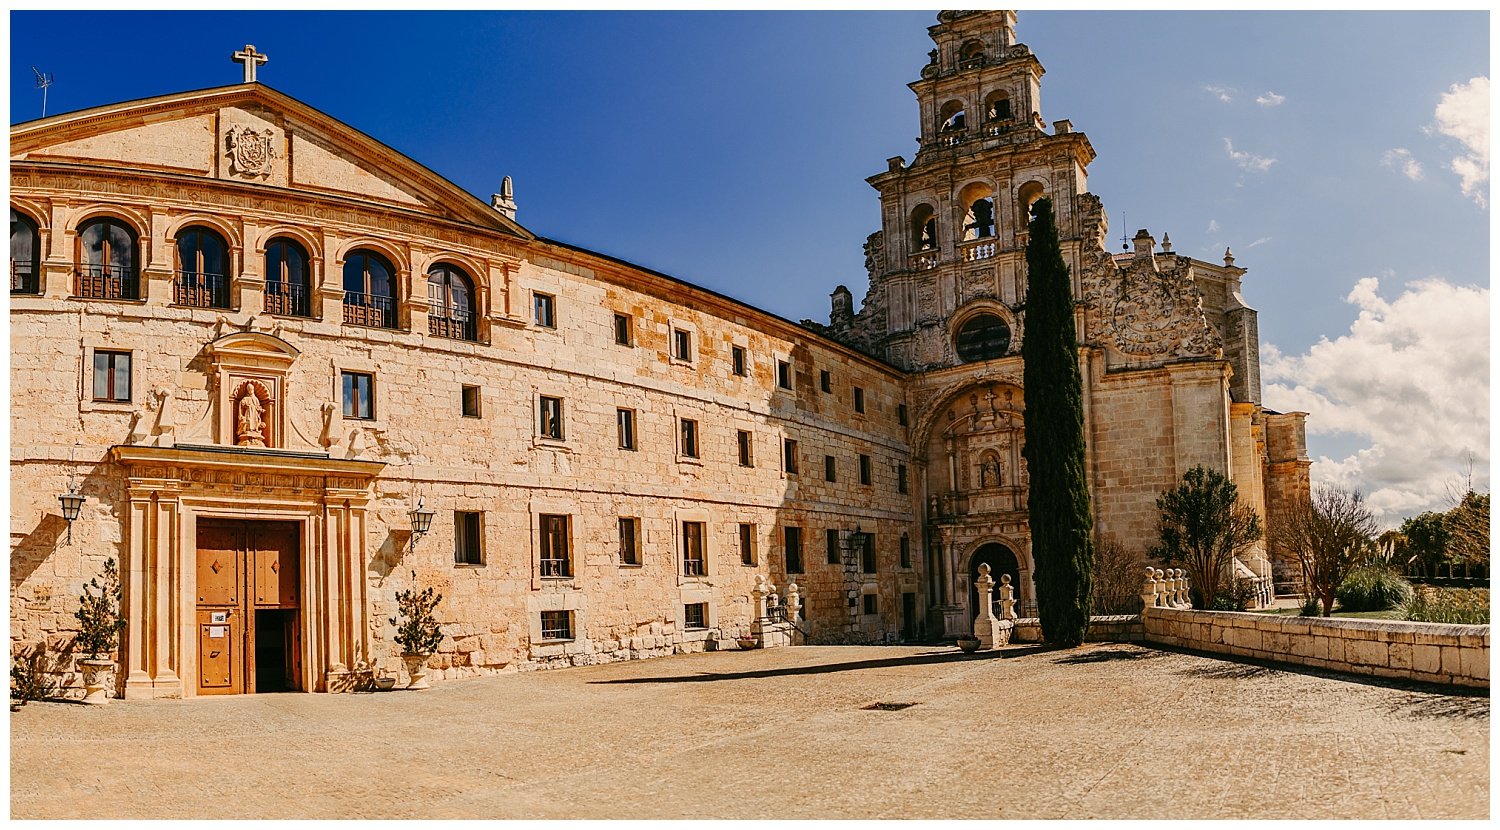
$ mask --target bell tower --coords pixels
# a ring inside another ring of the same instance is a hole
[[[866,245],[871,291],[849,331],[835,331],[908,370],[925,370],[1018,356],[1023,325],[1018,311],[1025,295],[1024,253],[1030,205],[1045,195],[1053,200],[1065,256],[1076,275],[1081,241],[1104,232],[1102,212],[1088,208],[1097,201],[1086,193],[1086,168],[1096,154],[1086,137],[1065,120],[1055,122],[1049,132],[1041,114],[1042,65],[1028,47],[1015,41],[1015,11],[943,11],[928,31],[935,47],[911,88],[917,99],[920,132],[916,154],[909,165],[902,156],[888,159],[887,170],[866,180],[880,193],[882,226]]]

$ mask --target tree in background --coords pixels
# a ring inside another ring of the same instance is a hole
[[[1404,564],[1409,573],[1414,565],[1424,577],[1436,577],[1440,566],[1447,558],[1448,537],[1449,533],[1443,514],[1427,511],[1406,520],[1400,527],[1400,533],[1404,537],[1406,558]]]
[[[1102,536],[1096,545],[1091,577],[1092,593],[1092,613],[1096,615],[1116,615],[1136,613],[1140,609],[1143,572],[1141,560],[1121,543],[1117,537],[1107,534]]]
[[[1022,344],[1024,396],[1025,457],[1030,478],[1028,503],[1039,617],[1044,640],[1070,648],[1082,642],[1089,623],[1093,553],[1091,504],[1085,478],[1085,443],[1083,429],[1082,388],[1071,279],[1062,254],[1050,200],[1043,197],[1033,204],[1026,253],[1028,287],[1025,308],[1026,335]]]
[[[1466,566],[1481,565],[1488,566],[1490,554],[1490,494],[1470,490],[1460,499],[1458,504],[1443,516],[1448,538],[1448,562]]]
[[[1233,579],[1233,563],[1236,556],[1262,537],[1263,532],[1259,516],[1251,507],[1238,499],[1237,486],[1222,473],[1199,465],[1187,471],[1177,486],[1162,493],[1156,503],[1159,512],[1157,527],[1159,542],[1151,551],[1151,556],[1168,564],[1180,564],[1188,573],[1191,589],[1197,596],[1200,608],[1211,608],[1225,587],[1225,578]]]
[[[1373,514],[1365,505],[1361,493],[1329,485],[1318,485],[1311,494],[1295,501],[1282,513],[1272,532],[1273,538],[1280,549],[1294,552],[1298,557],[1307,589],[1322,603],[1324,617],[1330,617],[1338,588],[1350,571],[1369,557],[1373,549],[1376,524]]]

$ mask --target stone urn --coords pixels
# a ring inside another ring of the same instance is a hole
[[[737,638],[737,642],[741,650],[751,650],[756,648],[758,644],[757,638],[753,636],[742,636]]]
[[[427,665],[430,655],[409,653],[403,653],[402,658],[410,678],[409,682],[405,688],[411,690],[423,690],[431,688],[428,678],[428,670]]]
[[[109,702],[108,690],[105,681],[115,664],[113,660],[93,656],[78,659],[78,665],[85,691],[83,703],[93,705],[103,705]]]
[[[970,653],[976,652],[979,648],[981,642],[977,637],[967,636],[962,636],[957,638],[956,642],[958,646],[963,652]]]

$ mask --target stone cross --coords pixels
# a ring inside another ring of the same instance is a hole
[[[244,74],[244,83],[256,83],[256,72],[257,66],[268,62],[268,56],[262,53],[258,53],[253,45],[247,44],[242,51],[232,53],[232,61],[243,64]]]

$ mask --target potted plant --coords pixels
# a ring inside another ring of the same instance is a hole
[[[758,645],[758,638],[753,634],[748,633],[740,635],[736,638],[739,648],[743,650],[748,650],[755,649]]]
[[[75,613],[80,629],[74,641],[75,650],[80,656],[78,663],[85,690],[84,703],[98,705],[106,704],[109,699],[104,680],[106,673],[114,667],[113,653],[116,647],[119,633],[126,625],[119,612],[121,589],[118,571],[115,560],[111,558],[105,561],[102,585],[98,577],[91,578],[80,598],[80,609]]]
[[[429,587],[420,591],[409,589],[396,593],[398,617],[390,619],[391,624],[398,626],[394,640],[402,649],[402,657],[411,678],[406,688],[418,690],[431,688],[427,676],[427,661],[437,649],[443,637],[433,613],[442,596]]]

